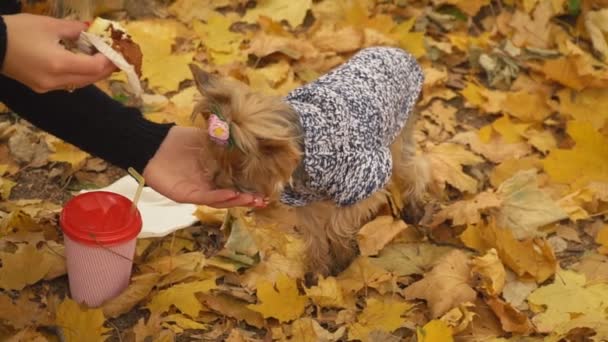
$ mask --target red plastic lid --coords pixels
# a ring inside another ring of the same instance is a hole
[[[64,207],[60,216],[60,223],[63,231],[71,240],[90,245],[113,245],[126,242],[137,237],[142,227],[142,221],[139,209],[132,210],[132,201],[125,197],[115,193],[103,191],[94,191],[78,195],[69,200]]]

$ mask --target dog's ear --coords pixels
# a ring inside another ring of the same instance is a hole
[[[207,95],[208,90],[212,88],[213,84],[217,82],[217,77],[214,75],[203,70],[197,65],[193,63],[189,63],[189,67],[193,76],[195,83],[200,93],[204,95]]]

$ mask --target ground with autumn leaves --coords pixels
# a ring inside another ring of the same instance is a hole
[[[608,339],[608,104],[607,31],[608,1],[598,0],[400,0],[297,0],[177,0],[154,8],[155,18],[136,17],[123,23],[144,52],[143,70],[147,94],[140,108],[150,120],[188,125],[195,92],[187,64],[194,60],[210,71],[245,82],[268,94],[282,94],[321,75],[363,47],[377,45],[400,46],[418,57],[426,75],[416,134],[419,150],[428,157],[440,195],[429,198],[420,222],[397,215],[404,204],[396,201],[357,235],[361,255],[339,276],[325,278],[302,272],[302,241],[256,223],[255,218],[238,211],[221,230],[227,212],[200,207],[196,213],[201,223],[164,238],[138,240],[132,285],[120,296],[97,309],[85,309],[69,299],[61,233],[57,226],[57,213],[72,191],[107,185],[125,173],[39,131],[6,110],[0,121],[0,196],[0,339],[15,341],[61,340],[72,341],[192,341],[350,341],[602,341]],[[121,102],[133,103],[121,73],[98,85]]]

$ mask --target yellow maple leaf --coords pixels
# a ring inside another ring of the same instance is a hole
[[[308,300],[307,297],[299,294],[298,288],[295,280],[283,274],[278,276],[276,283],[276,290],[271,282],[261,281],[257,284],[257,296],[260,303],[256,304],[251,304],[246,307],[261,313],[266,318],[273,317],[277,319],[281,322],[285,322],[297,319],[303,314]]]
[[[515,174],[520,171],[533,169],[538,170],[542,169],[542,164],[540,160],[537,156],[528,156],[530,157],[519,158],[515,158],[506,160],[501,163],[494,168],[490,176],[490,181],[493,187],[497,187],[506,180],[510,178]]]
[[[198,21],[193,22],[192,26],[194,31],[199,37],[204,45],[208,48],[212,61],[217,65],[221,65],[238,61],[246,61],[246,55],[242,53],[240,47],[242,42],[245,38],[244,34],[236,33],[229,29],[237,18],[234,16],[225,16],[215,12],[205,23]]]
[[[468,81],[467,80],[465,88],[460,91],[461,95],[466,99],[466,105],[469,107],[479,108],[488,113],[496,113],[503,110],[503,103],[507,95],[505,92],[492,90],[482,87],[475,83]]]
[[[152,311],[162,313],[168,311],[172,304],[182,312],[192,317],[197,317],[200,311],[204,310],[204,306],[199,302],[195,296],[196,293],[207,293],[212,289],[216,288],[216,283],[214,278],[205,280],[186,283],[182,283],[161,291],[154,295],[147,307]]]
[[[483,142],[479,133],[475,131],[465,131],[454,136],[451,141],[455,143],[469,145],[472,151],[482,155],[489,160],[496,163],[499,163],[508,159],[524,157],[532,152],[530,146],[525,142],[508,144],[501,135],[496,135],[490,136],[489,141]]]
[[[161,93],[164,93],[177,90],[181,81],[192,79],[191,71],[188,66],[194,56],[194,52],[180,53],[173,53],[172,48],[177,37],[189,37],[189,31],[185,26],[174,20],[164,19],[151,19],[149,20],[142,20],[132,21],[124,25],[134,41],[138,43],[141,47],[143,58],[142,71],[143,75],[142,78],[147,79],[149,87]]]
[[[512,144],[522,142],[524,134],[530,125],[528,124],[520,124],[512,122],[510,118],[505,115],[494,121],[490,126],[504,138],[505,142]],[[487,136],[485,139],[481,138],[485,143],[489,142],[491,137]],[[482,136],[481,132],[483,128],[479,131]]]
[[[0,198],[4,200],[8,200],[10,196],[11,192],[13,188],[17,183],[9,179],[2,177],[0,177]]]
[[[451,342],[454,340],[452,334],[452,329],[444,321],[440,320],[432,320],[422,327],[418,327],[416,331],[417,339],[418,342]]]
[[[66,298],[57,308],[56,314],[57,320],[57,326],[63,331],[63,336],[67,342],[96,341],[100,341],[104,340],[103,334],[109,329],[103,326],[105,318],[101,309],[87,309],[82,307],[70,298]]]
[[[583,122],[572,121],[568,123],[567,132],[577,144],[571,149],[553,149],[543,162],[544,168],[547,173],[555,182],[572,184],[575,188],[586,185],[589,181],[597,181],[604,182],[608,181],[608,142],[608,138],[595,130],[591,124]]]
[[[551,115],[552,111],[547,102],[547,98],[548,96],[542,93],[538,92],[531,93],[527,91],[508,92],[503,103],[503,108],[505,112],[525,122],[541,122],[549,116]]]
[[[176,0],[167,9],[170,14],[176,16],[178,20],[182,21],[184,23],[189,24],[194,20],[206,20],[215,13],[214,9],[230,5],[232,0]]]
[[[474,301],[477,295],[471,286],[471,267],[469,263],[469,256],[460,250],[453,250],[438,260],[436,266],[429,272],[425,274],[424,278],[408,286],[403,292],[406,299],[412,299],[417,298],[426,300],[430,308],[431,314],[433,318],[438,318],[453,308],[465,302]]]
[[[445,255],[452,251],[451,247],[439,246],[428,243],[392,243],[383,249],[377,257],[367,259],[376,267],[380,267],[377,276],[382,279],[381,274],[383,270],[387,271],[399,276],[407,276],[417,274],[422,274],[434,265]],[[374,273],[369,272],[370,275]]]
[[[547,49],[551,47],[552,40],[551,29],[551,25],[550,21],[555,13],[551,1],[553,0],[541,0],[531,15],[521,11],[516,11],[509,24],[515,31],[512,38],[513,43],[517,46],[522,47],[531,47]]]
[[[608,311],[608,301],[604,300],[608,297],[608,284],[604,283],[586,285],[586,281],[585,276],[572,271],[564,270],[560,270],[556,275],[554,283],[540,288],[536,290],[528,296],[528,301],[531,305],[532,310],[538,313],[532,320],[539,332],[550,332],[561,324],[569,322],[573,317],[594,316],[596,313]],[[608,324],[608,319],[604,318],[604,324]]]
[[[342,289],[336,279],[337,278],[331,277],[325,278],[320,275],[317,285],[310,288],[305,288],[305,291],[308,297],[317,305],[324,307],[332,307],[345,308],[346,305]]]
[[[560,115],[572,118],[579,122],[589,122],[597,130],[601,130],[608,121],[608,110],[600,110],[608,107],[608,91],[605,89],[586,89],[579,92],[568,89],[563,89],[556,93],[560,101],[558,107]]]
[[[410,53],[417,58],[424,56],[426,54],[425,41],[425,32],[411,32],[412,28],[413,28],[417,18],[413,17],[395,26],[390,32],[389,36],[397,41],[400,47]],[[392,24],[392,18],[390,23]]]
[[[462,165],[474,165],[483,162],[483,159],[465,149],[465,146],[449,143],[445,143],[432,147],[428,152],[428,158],[432,166],[432,172],[433,178],[443,185],[448,183],[461,191],[471,193],[476,193],[478,184],[476,180],[463,172]]]
[[[244,21],[249,22],[256,22],[260,16],[265,16],[277,21],[285,20],[294,28],[302,24],[308,10],[311,9],[312,4],[312,0],[299,0],[295,2],[287,0],[259,0],[256,7],[247,11],[247,12],[243,18]]]
[[[452,328],[452,333],[457,334],[467,329],[475,318],[476,314],[472,310],[476,306],[471,302],[466,302],[454,308],[449,311],[440,318],[441,321],[445,322],[448,327]]]
[[[0,259],[2,262],[2,267],[0,267],[0,287],[9,290],[21,290],[28,285],[33,284],[45,278],[51,279],[66,272],[64,258],[60,255],[52,254],[45,245],[41,250],[30,244],[25,244],[14,253],[4,252],[0,251]],[[28,265],[28,267],[23,267],[23,265]]]
[[[365,309],[357,316],[357,321],[349,327],[348,340],[360,340],[364,342],[372,341],[369,335],[372,331],[377,330],[387,332],[391,332],[402,326],[405,320],[401,316],[413,306],[409,303],[389,298],[383,298],[379,299],[373,298],[368,298]]]
[[[530,239],[522,241],[516,240],[510,230],[497,227],[492,219],[489,224],[484,226],[478,225],[471,225],[461,234],[460,239],[469,247],[484,252],[492,248],[496,249],[503,263],[520,276],[532,277],[538,282],[543,282],[556,272],[557,261],[548,242],[539,240],[534,240]]]
[[[73,170],[76,170],[83,166],[86,160],[89,156],[89,154],[70,144],[60,141],[56,140],[51,142],[52,148],[54,151],[49,157],[49,161],[61,162],[65,162],[70,164]]]

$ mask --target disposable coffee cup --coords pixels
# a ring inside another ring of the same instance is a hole
[[[91,307],[96,307],[108,300],[117,296],[129,285],[132,269],[132,261],[135,253],[136,239],[142,227],[142,219],[139,211],[128,198],[115,193],[103,191],[94,191],[81,194],[74,197],[64,206],[60,216],[60,223],[64,236],[66,259],[70,292],[73,300]]]

